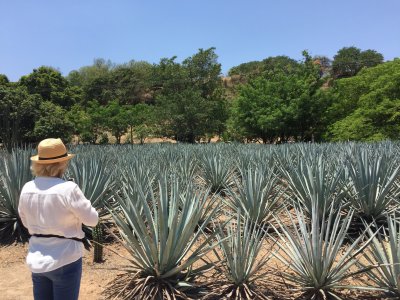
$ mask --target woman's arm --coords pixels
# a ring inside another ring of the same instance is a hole
[[[27,223],[23,207],[22,206],[22,196],[21,194],[19,201],[18,210],[18,214],[21,220],[23,225],[27,228]]]
[[[91,203],[84,195],[78,186],[76,186],[71,194],[70,204],[70,208],[73,213],[80,219],[82,223],[88,226],[96,226],[98,222],[98,214],[94,207],[92,207]]]

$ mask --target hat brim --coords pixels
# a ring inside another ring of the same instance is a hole
[[[71,159],[76,155],[74,154],[68,154],[67,156],[60,158],[45,160],[39,160],[39,156],[37,155],[31,157],[31,161],[36,163],[39,164],[50,164],[54,163],[67,161]]]

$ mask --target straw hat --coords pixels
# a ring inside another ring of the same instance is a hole
[[[49,138],[41,141],[38,146],[38,155],[32,156],[30,161],[40,164],[48,164],[66,161],[71,159],[75,154],[68,154],[65,146],[60,139]]]

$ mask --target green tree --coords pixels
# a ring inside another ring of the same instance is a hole
[[[288,96],[295,87],[295,81],[291,78],[282,75],[281,80],[271,81],[261,77],[256,78],[240,88],[239,95],[235,102],[234,109],[234,117],[236,122],[236,126],[242,128],[242,133],[249,139],[256,139],[261,138],[264,143],[271,142],[279,137],[283,138],[289,135],[294,122],[295,115],[294,106],[294,102],[292,98],[283,96],[286,92]]]
[[[239,88],[239,94],[234,104],[231,122],[241,129],[236,131],[244,134],[246,138],[255,139],[261,138],[265,142],[271,142],[278,139],[284,141],[291,137],[300,140],[311,140],[320,138],[322,125],[321,118],[322,113],[327,106],[326,98],[320,96],[318,91],[323,83],[319,68],[305,50],[303,53],[304,60],[296,65],[289,64],[294,68],[288,68],[282,69],[278,67],[252,80],[247,84]],[[279,63],[287,60],[279,57],[278,61]]]
[[[32,141],[32,132],[35,120],[38,116],[39,112],[38,112],[41,101],[40,97],[36,95],[30,95],[25,87],[20,86],[13,84],[15,85],[0,85],[0,141],[10,150],[12,146],[20,143]]]
[[[151,91],[152,81],[151,77],[153,66],[146,62],[141,62],[131,61],[129,63],[117,66],[110,74],[110,85],[111,83],[114,98],[119,100],[121,104],[154,103],[153,95]]]
[[[231,68],[228,73],[229,76],[239,75],[241,77],[246,81],[250,80],[262,75],[263,77],[268,79],[272,79],[276,76],[278,76],[282,73],[288,75],[297,73],[302,66],[295,60],[286,56],[276,56],[274,57],[269,57],[261,61],[254,61],[241,64],[237,66]]]
[[[260,61],[253,61],[249,62],[243,63],[237,66],[232,67],[228,72],[228,76],[236,76],[234,75],[241,76],[247,78],[253,78],[261,74],[263,67],[263,63]]]
[[[48,101],[65,108],[69,108],[80,100],[82,96],[82,92],[79,88],[71,87],[68,81],[62,76],[60,72],[50,67],[41,66],[37,69],[34,69],[32,73],[26,76],[22,76],[19,81],[19,85],[25,86],[30,94],[36,94],[41,96],[44,101]]]
[[[269,57],[263,60],[262,74],[264,78],[272,80],[277,76],[279,77],[282,73],[287,76],[295,74],[299,72],[301,68],[301,64],[295,60],[286,56],[277,56],[273,57]]]
[[[49,101],[45,101],[41,103],[39,110],[40,110],[40,117],[35,123],[33,133],[37,141],[41,140],[46,138],[53,137],[61,138],[63,141],[68,142],[70,141],[74,130],[73,125],[67,118],[67,111],[61,107]]]
[[[222,133],[227,117],[227,108],[222,88],[222,81],[220,76],[221,70],[221,66],[217,61],[217,56],[214,51],[214,47],[205,50],[201,49],[194,55],[186,59],[180,64],[175,62],[175,58],[169,59],[162,59],[154,70],[155,77],[156,99],[160,120],[161,134],[172,137],[183,142],[193,143],[200,140],[200,138]]]
[[[369,50],[361,51],[360,49],[353,46],[354,47],[345,47],[339,50],[334,57],[332,64],[332,72],[333,77],[337,79],[355,76],[362,68],[367,67],[372,67],[377,65],[383,62],[383,55],[374,50]]]
[[[107,126],[106,121],[106,113],[103,111],[105,110],[104,106],[101,106],[98,101],[93,100],[93,101],[88,102],[86,111],[89,116],[90,117],[88,126],[88,130],[90,134],[87,134],[88,139],[92,138],[92,142],[95,143],[100,135],[103,135],[107,129],[106,126]]]
[[[127,132],[128,124],[126,119],[124,109],[117,100],[109,102],[101,111],[104,127],[111,131],[112,135],[115,136],[117,144],[120,144],[122,136]]]
[[[114,98],[113,91],[114,87],[111,81],[111,71],[115,68],[115,64],[108,60],[100,59],[95,59],[93,65],[82,67],[78,70],[71,71],[66,78],[71,85],[82,89],[82,98],[80,103],[83,107],[87,107],[90,101],[97,100],[100,104],[105,105]]]
[[[377,51],[368,49],[370,50],[368,50],[362,51],[360,54],[360,65],[363,67],[373,67],[383,63],[384,58],[382,54],[377,52]]]
[[[67,113],[67,118],[73,125],[73,134],[78,136],[78,143],[80,139],[84,142],[94,143],[96,142],[96,138],[92,128],[93,126],[93,122],[91,117],[88,112],[83,109],[80,105],[74,105]]]
[[[130,138],[129,139],[132,144],[133,144],[134,135],[139,139],[141,144],[144,144],[146,138],[152,134],[156,132],[155,119],[155,111],[154,106],[149,105],[142,103],[134,105],[128,105],[124,107],[125,114],[125,118],[128,125]]]
[[[208,114],[207,102],[201,95],[200,91],[193,89],[185,89],[184,91],[171,95],[157,98],[161,107],[160,112],[163,123],[160,124],[162,129],[162,134],[173,138],[178,141],[190,143],[195,143],[200,137],[205,135],[207,131],[207,121],[210,117]]]
[[[5,86],[9,84],[9,80],[7,76],[3,74],[0,74],[0,86]]]
[[[335,85],[334,90],[336,100],[332,105],[329,111],[332,117],[332,122],[326,137],[334,141],[343,140],[359,140],[363,141],[389,139],[399,139],[400,119],[400,60],[396,59],[393,61],[384,63],[372,68],[364,69],[355,77],[338,80]]]

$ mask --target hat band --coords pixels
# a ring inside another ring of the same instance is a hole
[[[51,160],[60,158],[67,157],[68,155],[68,153],[65,153],[65,154],[58,156],[54,157],[46,158],[39,157],[38,160]]]

